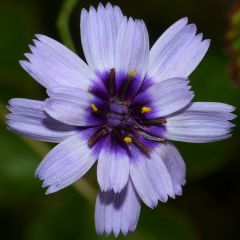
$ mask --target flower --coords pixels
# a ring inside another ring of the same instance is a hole
[[[108,235],[113,231],[116,237],[121,232],[125,234],[135,230],[140,213],[141,201],[151,208],[155,208],[159,201],[163,202],[182,194],[182,187],[185,183],[186,170],[184,162],[178,151],[169,140],[199,143],[216,141],[228,138],[233,125],[229,121],[236,117],[232,113],[233,107],[224,103],[206,102],[192,102],[194,95],[189,86],[188,77],[203,58],[209,47],[210,40],[202,40],[202,34],[196,35],[196,26],[187,22],[187,18],[180,19],[164,33],[150,50],[148,32],[143,21],[125,17],[119,8],[108,3],[105,8],[101,3],[97,9],[91,7],[89,11],[83,9],[81,15],[81,38],[84,52],[88,65],[72,52],[56,41],[43,35],[36,35],[34,46],[30,45],[31,53],[26,54],[28,61],[20,61],[21,66],[37,81],[47,89],[48,98],[44,101],[24,99],[10,99],[8,108],[12,113],[8,115],[8,125],[11,130],[37,140],[59,143],[42,161],[36,171],[36,176],[43,181],[43,186],[48,188],[46,194],[53,193],[68,186],[83,176],[97,160],[97,177],[100,189],[96,202],[95,217],[96,230],[101,235],[104,231]]]

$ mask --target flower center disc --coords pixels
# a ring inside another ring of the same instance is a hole
[[[134,122],[132,118],[128,108],[124,103],[115,101],[109,104],[109,112],[107,116],[108,124],[111,127],[124,127],[128,126],[133,125],[133,121]]]

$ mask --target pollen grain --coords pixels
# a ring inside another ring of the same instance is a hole
[[[143,108],[142,106],[141,112],[142,114],[151,112],[152,110],[152,108],[144,106]]]
[[[135,75],[137,71],[136,69],[134,70],[129,70],[128,73],[131,78],[133,78]]]
[[[124,142],[128,143],[132,143],[132,138],[128,136],[127,136],[124,138]]]
[[[93,112],[97,112],[98,110],[97,106],[93,103],[92,102],[91,107],[93,111]]]

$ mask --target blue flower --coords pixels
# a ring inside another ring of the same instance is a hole
[[[43,181],[43,186],[48,188],[46,194],[53,193],[68,186],[83,176],[97,160],[97,177],[100,188],[96,203],[95,216],[96,229],[99,234],[113,232],[117,237],[121,230],[124,235],[135,230],[140,213],[141,201],[151,208],[157,207],[158,201],[164,202],[182,193],[182,187],[185,183],[186,170],[184,162],[178,151],[169,140],[199,143],[216,141],[228,138],[233,125],[229,121],[236,117],[231,113],[235,108],[224,103],[206,102],[192,102],[194,95],[189,86],[188,77],[203,58],[209,47],[210,40],[202,40],[202,34],[196,35],[196,26],[187,22],[187,18],[181,19],[171,26],[158,40],[150,50],[148,31],[143,21],[125,17],[119,8],[108,3],[105,8],[101,3],[96,11],[92,6],[89,11],[81,10],[81,38],[84,52],[88,65],[72,52],[56,41],[43,35],[36,35],[34,46],[30,45],[31,53],[26,54],[28,61],[20,61],[21,66],[37,81],[47,89],[48,98],[44,101],[24,99],[10,99],[8,108],[11,112],[8,116],[8,125],[11,130],[37,140],[59,143],[42,161],[36,171],[36,176]]]

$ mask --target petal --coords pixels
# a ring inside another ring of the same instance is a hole
[[[151,112],[145,114],[147,118],[156,118],[166,116],[175,112],[176,112],[185,107],[190,103],[194,95],[192,91],[189,91],[190,87],[187,86],[188,82],[187,79],[173,78],[174,79],[169,79],[153,85],[147,89],[147,90],[140,94],[136,97],[134,103],[142,106],[146,106],[151,108]]]
[[[153,151],[149,157],[147,157],[139,152],[135,151],[134,155],[134,159],[131,163],[130,168],[130,175],[136,190],[139,195],[144,203],[151,208],[157,207],[158,199],[163,202],[167,202],[168,196],[174,197],[174,191],[172,182],[171,177],[169,173],[167,168],[161,158]]]
[[[124,18],[121,25],[117,36],[116,47],[115,59],[116,77],[116,84],[118,88],[122,84],[122,80],[126,79],[129,75],[128,71],[134,72],[134,75],[138,82],[135,87],[135,91],[137,91],[141,85],[142,81],[145,77],[148,66],[149,56],[149,38],[147,29],[143,21],[130,19]]]
[[[182,193],[182,185],[184,185],[186,181],[185,179],[186,177],[186,167],[184,162],[180,154],[173,144],[171,144],[168,142],[160,144],[156,149],[156,152],[163,161],[167,168],[171,177],[175,194],[177,195],[181,195]]]
[[[44,102],[35,100],[15,98],[17,99],[10,99],[8,109],[13,113],[6,115],[9,119],[7,122],[9,128],[13,131],[18,133],[29,137],[33,139],[45,141],[50,142],[60,142],[67,138],[75,133],[75,127],[68,125],[62,123],[57,121],[49,116],[43,111],[45,104]]]
[[[100,106],[100,101],[95,96],[88,92],[88,91],[70,87],[67,88],[63,87],[59,87],[47,91],[50,98],[45,101],[46,105],[44,109],[51,117],[67,124],[78,126],[91,126],[100,124],[99,118],[93,116],[94,113],[90,105],[95,104],[96,106]]]
[[[200,62],[206,53],[208,49],[210,44],[210,40],[206,40],[202,41],[202,34],[195,35],[196,33],[196,26],[193,24],[186,25],[187,23],[187,18],[183,18],[178,21],[169,28],[158,40],[155,44],[150,51],[149,69],[148,73],[150,78],[157,82],[168,79],[176,77],[180,77],[187,78],[197,66]]]
[[[125,186],[126,185],[129,178],[129,164],[130,160],[128,155],[125,149],[124,149],[116,143],[111,141],[111,136],[109,136],[105,141],[104,146],[100,152],[98,160],[97,171],[98,182],[102,191],[108,191],[113,189],[114,193],[121,192],[122,190]]]
[[[159,59],[158,56],[161,51],[163,51],[164,48],[166,48],[170,41],[181,31],[185,28],[188,22],[188,18],[186,17],[184,17],[176,22],[172,25],[160,36],[156,42],[152,47],[150,51],[150,56],[149,62],[150,60],[150,65]]]
[[[93,70],[102,72],[107,71],[114,67],[115,44],[118,30],[123,18],[123,14],[118,6],[112,6],[109,2],[104,9],[103,4],[99,4],[97,11],[92,7],[90,7],[89,13],[84,9],[82,10],[81,17],[81,39],[84,53],[86,58],[89,65]]]
[[[49,187],[46,194],[54,193],[68,186],[76,181],[80,178],[89,170],[96,160],[97,158],[93,152],[88,146],[86,140],[83,140],[80,133],[78,133],[59,144],[50,151],[43,160],[38,167],[36,171],[36,176],[42,180],[44,180],[43,185],[44,187],[48,186]]]
[[[82,89],[87,89],[92,83],[92,81],[96,79],[95,75],[92,71],[78,56],[68,49],[63,45],[53,39],[50,38],[43,35],[35,35],[39,40],[34,40],[35,46],[30,46],[32,54],[25,54],[29,61],[20,61],[21,66],[36,80],[42,85],[47,88],[50,88],[60,86],[67,86],[78,87]]]
[[[138,220],[140,212],[141,205],[140,204],[140,200],[136,193],[131,181],[129,181],[125,188],[119,193],[114,193],[113,191],[105,192],[100,191],[97,198],[96,202],[95,213],[95,220],[96,230],[99,235],[103,234],[105,231],[108,236],[113,230],[113,232],[116,238],[119,235],[120,231],[125,235],[129,232],[133,232],[135,230]]]
[[[184,111],[176,115],[167,118],[166,130],[167,131],[163,134],[165,138],[173,140],[180,141],[198,143],[209,142],[221,140],[225,139],[231,136],[231,129],[234,125],[227,121],[232,119],[236,116],[231,113],[234,109],[234,107],[223,103],[205,102],[195,102],[188,108]]]

